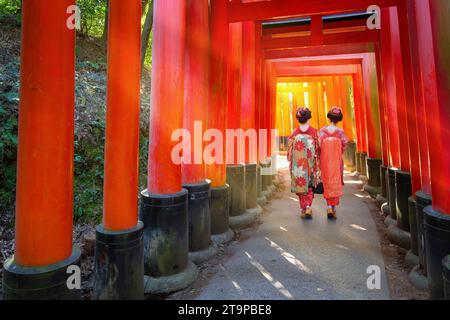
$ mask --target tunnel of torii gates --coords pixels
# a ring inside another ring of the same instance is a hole
[[[320,127],[326,124],[326,109],[335,105],[342,107],[345,115],[343,126],[351,142],[345,156],[347,167],[369,177],[366,190],[384,205],[391,240],[409,249],[409,254],[418,259],[417,275],[426,278],[432,298],[443,298],[448,277],[449,262],[442,259],[450,253],[450,147],[450,88],[450,3],[446,0],[257,1],[221,0],[154,0],[154,16],[149,157],[147,189],[141,192],[138,209],[138,153],[139,141],[141,0],[110,0],[109,19],[103,219],[96,232],[94,299],[141,299],[144,293],[167,293],[187,287],[197,276],[196,265],[215,254],[215,243],[228,241],[233,235],[232,229],[244,228],[254,222],[266,200],[271,197],[276,181],[275,155],[279,152],[271,139],[259,144],[257,158],[253,160],[247,148],[244,160],[238,159],[236,150],[218,146],[212,154],[218,157],[222,151],[231,161],[194,164],[172,161],[172,152],[180,142],[170,138],[176,129],[198,130],[193,122],[202,121],[203,129],[216,128],[225,136],[225,129],[277,129],[282,132],[278,140],[281,150],[291,130],[296,126],[294,114],[297,107],[307,105],[313,112],[312,126]],[[80,251],[72,244],[74,139],[75,31],[66,27],[67,9],[76,0],[23,0],[23,4],[15,254],[4,265],[4,298],[9,299],[46,298],[80,298],[79,287],[69,285],[80,261]],[[208,148],[211,137],[198,141],[193,133],[191,149],[183,149],[183,157],[196,157]],[[381,7],[375,18],[381,20],[381,28],[369,29],[366,24],[370,4]]]

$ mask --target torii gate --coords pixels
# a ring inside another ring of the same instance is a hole
[[[211,0],[211,17],[208,17],[208,0],[155,0],[153,42],[152,99],[147,190],[141,193],[140,223],[137,206],[137,181],[139,86],[140,1],[110,0],[109,21],[107,126],[105,156],[104,221],[97,229],[95,298],[142,298],[144,289],[143,274],[147,275],[146,289],[150,292],[170,291],[187,285],[196,278],[196,269],[189,259],[189,250],[203,258],[209,256],[212,230],[207,223],[213,218],[218,235],[229,235],[228,210],[214,204],[224,202],[229,192],[248,194],[244,202],[231,204],[236,224],[245,212],[250,221],[257,213],[257,165],[246,159],[246,164],[231,163],[235,168],[231,169],[224,164],[215,164],[204,170],[197,165],[173,163],[171,155],[176,143],[169,138],[177,128],[191,128],[193,121],[201,119],[221,130],[235,126],[274,128],[276,70],[272,58],[294,58],[307,52],[325,52],[331,48],[308,49],[329,36],[320,31],[320,15],[365,11],[370,4],[382,7],[382,26],[379,45],[361,43],[348,45],[354,36],[332,35],[342,54],[376,51],[381,107],[380,117],[386,131],[382,137],[384,166],[398,182],[388,184],[392,218],[396,218],[400,229],[407,229],[404,195],[418,191],[410,201],[412,216],[418,215],[417,234],[411,230],[423,269],[427,269],[430,291],[435,299],[443,296],[443,273],[442,258],[450,253],[450,148],[443,148],[449,139],[450,105],[448,48],[445,44],[450,41],[449,10],[447,0],[421,1],[391,0],[308,1],[273,0],[267,1]],[[16,254],[4,264],[4,298],[78,298],[80,290],[67,287],[68,271],[79,264],[79,250],[72,245],[74,86],[75,31],[66,27],[67,8],[75,4],[75,0],[23,0],[23,12],[16,219]],[[254,21],[275,20],[312,15],[312,33],[320,37],[287,39],[269,39],[265,53],[256,40]],[[365,80],[363,66],[353,79],[359,92],[363,92]],[[264,164],[275,154],[268,145],[266,156],[257,160]],[[248,184],[236,183],[242,175],[251,179]],[[370,138],[370,125],[360,131]],[[392,186],[407,186],[412,174],[411,190]],[[280,44],[290,47],[280,50],[269,49]],[[254,114],[264,109],[265,121]],[[205,205],[211,193],[212,209]],[[188,212],[188,203],[200,209]],[[110,271],[115,268],[119,276],[112,277]],[[211,20],[211,37],[207,26]],[[208,47],[214,53],[208,58]],[[228,192],[227,180],[232,186]]]

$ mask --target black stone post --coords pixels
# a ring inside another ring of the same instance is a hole
[[[367,158],[367,162],[368,176],[369,179],[367,184],[364,189],[367,192],[373,197],[376,197],[380,192],[381,187],[380,174],[380,167],[382,163],[382,160],[380,159]]]
[[[232,166],[227,166],[227,182],[230,187],[230,218],[244,214],[246,209],[245,190],[245,165],[234,165]]]
[[[419,264],[418,251],[418,244],[417,221],[417,206],[415,198],[412,195],[408,200],[408,210],[410,227],[411,249],[407,254],[405,258],[406,261],[409,266],[415,266]]]
[[[211,235],[212,241],[216,244],[221,244],[226,243],[232,240],[234,236],[233,231],[229,227],[230,196],[230,188],[228,184],[222,187],[211,188]]]
[[[416,211],[417,226],[418,246],[419,262],[422,272],[425,276],[427,275],[426,250],[425,246],[424,227],[424,208],[432,205],[432,198],[428,195],[421,191],[417,191],[416,194],[416,207],[417,213]]]
[[[367,177],[368,173],[367,170],[367,153],[363,152],[365,153],[361,153],[360,159],[361,167],[361,175]]]
[[[18,265],[15,261],[13,256],[6,260],[3,267],[3,299],[8,300],[79,300],[81,297],[81,290],[76,288],[68,288],[68,281],[71,274],[75,274],[76,270],[72,270],[71,268],[79,270],[80,266],[80,250],[74,245],[71,256],[65,260],[56,264],[42,267],[26,267]]]
[[[216,247],[212,244],[211,237],[211,216],[210,189],[211,181],[205,180],[204,182],[195,184],[184,184],[183,186],[189,193],[188,199],[189,233],[189,257],[194,263],[199,264],[213,257],[217,252]]]
[[[450,254],[443,259],[442,266],[443,271],[444,287],[444,299],[446,300],[450,300]]]
[[[381,205],[387,202],[388,197],[387,192],[387,186],[386,173],[388,169],[388,167],[384,165],[381,165],[379,174],[380,176],[380,193],[377,197],[377,201],[379,205]]]
[[[181,191],[175,194],[167,195],[161,195],[149,194],[147,190],[141,192],[140,215],[140,219],[144,224],[144,259],[145,285],[144,289],[145,293],[154,294],[164,294],[183,289],[187,287],[194,282],[198,275],[198,270],[193,263],[189,261],[188,206],[188,192],[185,188]]]
[[[347,145],[344,155],[344,163],[348,171],[352,172],[356,170],[356,143],[352,141],[349,141]]]
[[[94,281],[93,298],[97,300],[142,300],[144,297],[144,273],[143,250],[143,223],[139,222],[137,226],[131,230],[121,231],[109,231],[104,229],[103,225],[98,225],[96,229],[96,240],[94,270]]]
[[[361,166],[361,152],[356,152],[355,156],[356,168],[357,173],[361,174],[362,171]]]
[[[411,175],[410,173],[398,170],[395,174],[396,184],[395,182],[396,194],[397,224],[400,229],[409,232],[410,230],[409,216],[408,209],[408,199],[412,194],[412,186]]]
[[[429,290],[431,299],[444,299],[444,283],[442,275],[442,262],[445,256],[450,255],[450,215],[441,213],[433,209],[431,205],[424,209],[424,233],[426,252],[426,258],[428,277]]]

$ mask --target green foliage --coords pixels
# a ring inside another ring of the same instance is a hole
[[[76,221],[92,221],[99,223],[101,219],[102,202],[103,194],[103,152],[105,125],[105,120],[98,120],[89,124],[91,131],[90,137],[77,139],[75,143],[74,172],[75,177],[74,182],[74,217]]]
[[[19,73],[19,62],[17,60],[0,67],[0,157],[0,212],[4,212],[12,207],[14,203],[14,198],[16,175],[16,159],[18,140],[18,106],[19,98],[18,94],[19,86],[18,71]]]
[[[105,24],[105,16],[107,5],[107,0],[77,0],[76,2],[80,9],[81,13],[81,28],[80,33],[85,36],[91,36],[98,37],[102,36]]]
[[[17,15],[20,13],[21,7],[21,0],[0,0],[0,16],[3,15]]]

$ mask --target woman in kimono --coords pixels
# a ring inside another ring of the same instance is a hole
[[[338,107],[333,107],[330,111],[327,116],[330,121],[330,125],[321,129],[319,135],[319,142],[321,153],[321,166],[321,177],[324,188],[324,196],[327,202],[327,214],[329,219],[337,219],[336,208],[339,204],[340,198],[343,194],[343,184],[344,186],[343,173],[344,167],[343,160],[343,156],[348,140],[343,130],[337,127],[338,123],[343,120],[342,110]]]
[[[316,185],[318,141],[318,134],[317,130],[309,125],[309,122],[312,117],[311,112],[308,108],[304,107],[297,110],[296,117],[300,124],[294,131],[289,138],[288,151],[288,160],[290,163],[291,185],[291,192],[296,194],[299,198],[301,210],[301,216],[304,220],[312,218],[312,210],[311,208],[314,197],[313,189]]]

